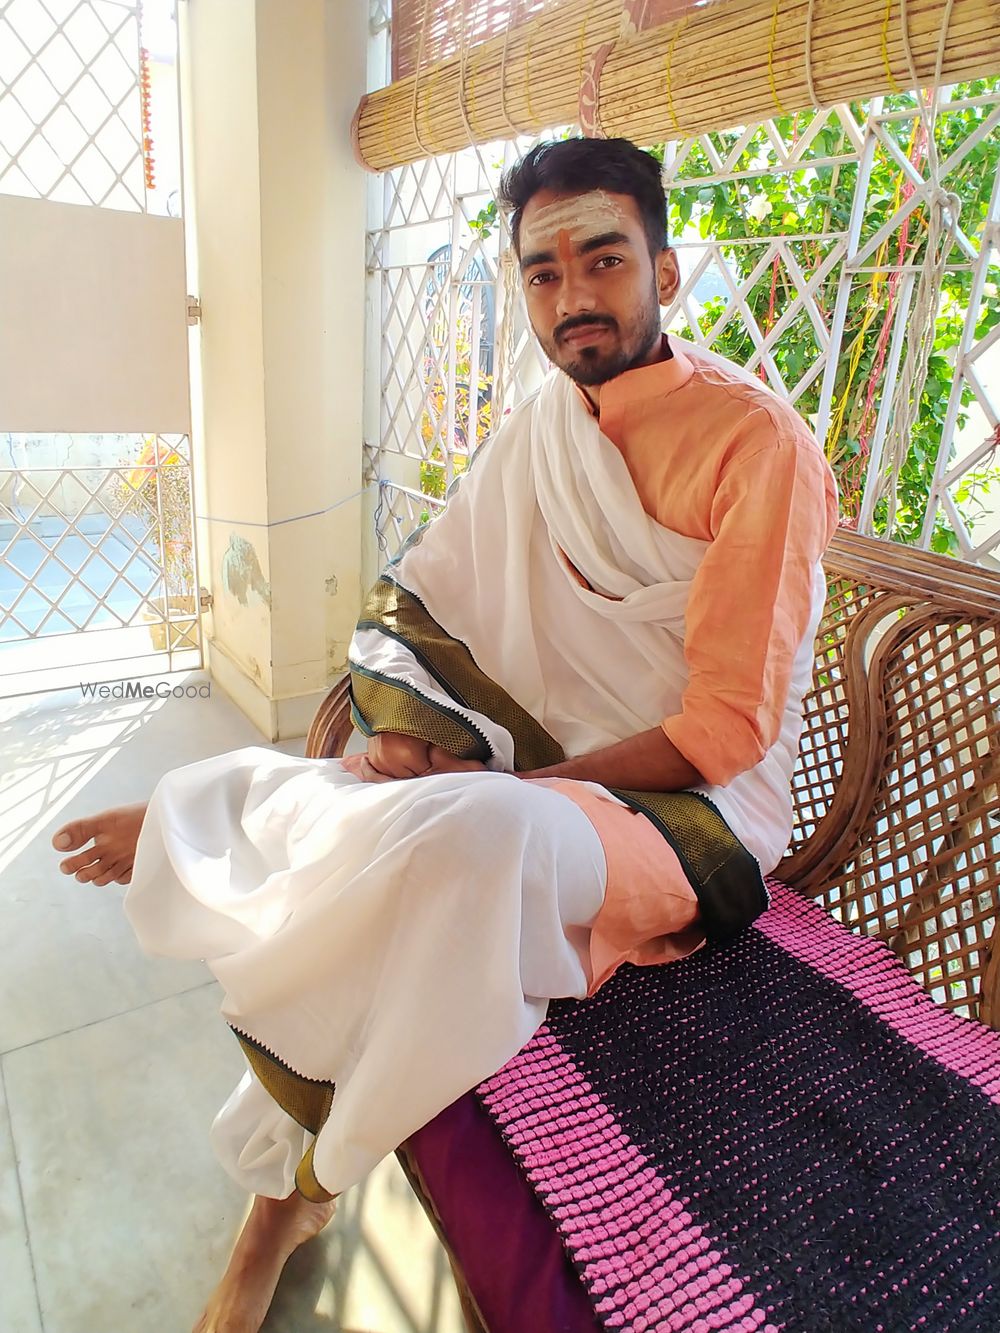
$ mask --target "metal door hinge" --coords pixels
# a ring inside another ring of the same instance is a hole
[[[199,590],[199,606],[202,611],[208,611],[213,605],[214,599],[212,594],[204,587],[200,585]]]
[[[186,308],[187,316],[187,325],[192,326],[200,324],[202,316],[202,311],[200,300],[196,297],[189,294],[187,297],[187,304]]]

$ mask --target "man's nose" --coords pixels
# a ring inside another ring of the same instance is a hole
[[[582,276],[569,271],[562,276],[558,293],[556,308],[558,318],[563,319],[577,315],[591,312],[597,307],[592,285]]]

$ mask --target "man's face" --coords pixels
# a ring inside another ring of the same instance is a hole
[[[671,301],[679,282],[675,253],[668,248],[652,259],[635,199],[599,190],[578,194],[561,194],[544,189],[533,196],[523,210],[519,233],[520,267],[530,322],[548,358],[580,385],[597,386],[651,357],[660,337],[660,304]]]

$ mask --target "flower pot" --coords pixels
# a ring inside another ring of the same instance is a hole
[[[150,605],[156,608],[157,614],[146,608],[142,611],[142,619],[147,622],[154,651],[167,651],[169,634],[169,649],[174,650],[198,647],[196,599],[193,595],[168,595],[165,610],[163,598],[150,598]],[[176,617],[177,612],[186,613],[183,619],[177,618],[165,619],[169,613]]]

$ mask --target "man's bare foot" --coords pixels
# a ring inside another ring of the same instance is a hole
[[[125,884],[130,882],[138,838],[147,807],[146,802],[118,807],[65,824],[52,838],[52,846],[61,851],[74,851],[79,848],[85,848],[60,862],[60,870],[65,874],[74,874],[78,881],[102,886],[114,882]]]
[[[285,1262],[299,1245],[319,1234],[333,1216],[337,1202],[311,1203],[295,1191],[285,1201],[256,1196],[247,1219],[240,1233],[224,1275],[193,1333],[257,1333],[266,1317]]]

